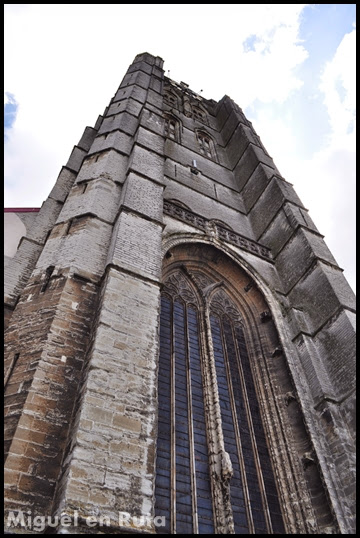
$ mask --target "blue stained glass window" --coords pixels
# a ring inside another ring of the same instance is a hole
[[[214,486],[211,481],[204,382],[204,361],[209,359],[201,355],[204,349],[200,344],[200,329],[203,322],[201,311],[189,298],[193,292],[187,294],[188,301],[179,298],[174,289],[168,288],[161,301],[159,375],[158,380],[158,432],[155,495],[155,514],[165,517],[166,525],[157,529],[157,533],[172,534],[216,534],[214,518],[213,493]],[[217,312],[215,307],[210,316],[210,326],[225,449],[231,459],[233,474],[230,480],[230,494],[235,534],[285,534],[284,527],[273,473],[243,329],[234,309],[234,317]]]

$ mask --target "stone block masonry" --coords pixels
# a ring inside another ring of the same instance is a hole
[[[90,361],[85,393],[82,403],[76,440],[69,468],[61,509],[71,514],[75,507],[85,516],[91,511],[98,511],[109,518],[115,526],[120,511],[144,514],[152,511],[152,490],[153,486],[156,420],[156,359],[158,350],[157,331],[159,308],[159,286],[125,274],[115,269],[110,269],[103,285],[102,304]]]
[[[30,280],[13,315],[17,322],[7,333],[5,363],[8,373],[5,394],[7,456],[5,466],[5,498],[10,510],[16,510],[21,502],[35,514],[42,515],[51,513],[56,484],[61,474],[62,464],[74,412],[74,408],[85,363],[84,359],[89,344],[88,337],[92,323],[91,313],[96,297],[96,286],[74,275],[55,274],[46,282],[42,279]]]
[[[95,127],[87,127],[62,169],[51,192],[13,257],[8,259],[5,274],[5,302],[8,327],[5,334],[5,492],[6,524],[8,533],[44,533],[98,534],[157,533],[154,522],[158,418],[158,380],[160,300],[166,283],[179,274],[188,280],[189,311],[194,307],[195,287],[199,292],[199,356],[205,388],[207,416],[201,434],[210,445],[210,498],[200,498],[199,508],[214,507],[213,533],[233,534],[235,517],[228,493],[233,480],[226,452],[214,456],[214,446],[224,446],[222,417],[218,415],[215,429],[211,429],[216,397],[211,367],[214,353],[205,312],[214,289],[231,299],[243,318],[252,374],[276,485],[269,498],[279,493],[282,520],[287,534],[355,534],[354,502],[355,492],[354,463],[355,364],[354,297],[341,271],[290,182],[282,177],[254,129],[237,104],[225,95],[218,103],[195,94],[184,82],[178,83],[164,76],[162,58],[145,53],[137,55]],[[6,516],[13,511],[23,511],[25,515],[68,518],[51,527],[20,526]],[[169,528],[175,530],[176,485],[173,480]],[[246,531],[252,533],[256,526],[248,504],[244,513]],[[190,509],[194,534],[200,534],[193,496]],[[196,459],[190,464],[194,487]],[[104,532],[101,517],[109,523]],[[271,533],[270,515],[265,516]],[[87,518],[94,518],[90,531]],[[167,464],[175,461],[173,452]]]

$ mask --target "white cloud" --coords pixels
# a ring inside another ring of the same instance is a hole
[[[355,260],[356,230],[356,203],[355,199],[356,181],[355,168],[356,164],[355,155],[356,134],[355,129],[355,112],[356,108],[355,93],[355,44],[356,34],[354,30],[343,38],[332,61],[327,63],[325,67],[320,88],[324,95],[324,102],[328,111],[331,130],[329,134],[327,147],[315,154],[310,162],[304,164],[308,175],[313,178],[316,185],[318,196],[308,203],[314,206],[327,208],[324,213],[317,209],[318,216],[317,221],[321,232],[322,221],[327,232],[325,240],[332,251],[340,266],[345,268],[345,275],[355,290],[356,284]]]
[[[194,91],[204,90],[203,97],[219,100],[226,93],[244,109],[253,102],[281,105],[293,94],[301,91],[303,83],[297,69],[308,57],[305,44],[299,40],[299,28],[304,4],[209,4],[205,11],[202,4],[85,4],[7,4],[5,8],[5,90],[15,95],[19,105],[16,120],[9,132],[5,153],[5,205],[10,206],[40,206],[49,193],[61,168],[66,162],[74,145],[78,142],[86,125],[93,125],[108,104],[135,55],[145,51],[162,56],[172,79],[186,81]],[[285,118],[283,109],[261,110],[254,126],[282,174],[292,183],[322,233],[329,239],[329,234],[323,223],[336,222],[345,230],[348,216],[338,216],[335,212],[340,203],[338,185],[344,185],[343,172],[346,168],[347,191],[352,191],[350,176],[353,172],[353,138],[352,125],[355,83],[354,32],[345,36],[333,60],[324,69],[321,88],[332,128],[323,151],[304,162],[298,156],[299,137],[303,134],[290,116]],[[251,44],[250,50],[243,49],[246,42]],[[335,164],[341,158],[340,172]],[[341,266],[343,261],[334,253]]]
[[[355,53],[356,35],[356,31],[354,30],[350,33],[345,35],[337,50],[335,55],[332,61],[327,63],[324,70],[320,86],[320,90],[324,93],[324,102],[327,108],[332,130],[331,134],[332,142],[346,147],[349,142],[348,135],[355,131],[356,87]]]
[[[240,70],[250,75],[246,80],[241,95],[243,108],[258,99],[264,103],[275,102],[283,103],[292,91],[300,89],[303,83],[295,73],[295,68],[306,60],[308,53],[298,39],[299,21],[286,24],[280,21],[275,24],[254,42],[254,50],[246,51],[241,57],[239,63]]]
[[[345,269],[345,276],[354,290],[356,289],[355,250],[356,222],[356,212],[355,191],[356,187],[355,166],[355,51],[355,30],[344,36],[332,60],[325,65],[320,87],[324,95],[324,103],[327,108],[330,126],[324,146],[308,159],[298,158],[296,125],[292,126],[290,118],[275,117],[271,109],[263,110],[256,118],[256,129],[283,176],[294,185],[295,190],[311,216],[339,265]],[[339,89],[339,79],[342,83]]]
[[[7,181],[11,186],[11,191],[5,189],[6,205],[11,204],[7,196],[9,192],[17,193],[19,205],[40,205],[44,198],[45,186],[54,183],[61,166],[65,164],[73,146],[78,142],[86,125],[93,125],[115,92],[126,70],[136,54],[145,50],[164,57],[166,69],[171,68],[171,77],[188,82],[197,91],[204,87],[204,97],[219,99],[226,93],[242,106],[257,98],[269,101],[275,97],[283,101],[287,92],[301,84],[293,75],[292,69],[304,56],[303,49],[295,43],[299,18],[303,5],[209,5],[205,12],[202,4],[185,5],[107,4],[70,5],[30,4],[5,7],[5,74],[6,90],[15,94],[19,105],[16,121],[7,142],[5,168]],[[243,52],[242,42],[255,33],[260,41],[265,43],[269,50],[265,55],[259,53],[248,58]],[[176,31],[178,25],[189,30],[189,40],[182,40],[180,48]],[[285,39],[291,44],[288,53],[283,45]]]

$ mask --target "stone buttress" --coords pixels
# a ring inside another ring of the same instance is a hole
[[[277,169],[242,110],[227,96],[217,102],[197,96],[184,82],[177,83],[164,76],[162,59],[146,53],[137,55],[112,99],[93,129],[88,126],[39,213],[30,234],[22,240],[5,274],[5,305],[7,324],[5,339],[5,510],[43,516],[79,514],[77,527],[59,527],[51,533],[89,534],[84,518],[104,516],[111,522],[105,533],[153,533],[155,460],[156,456],[160,294],[168,264],[207,263],[238,285],[247,301],[263,314],[259,324],[271,319],[272,327],[262,338],[271,351],[265,361],[276,390],[273,409],[278,409],[283,433],[283,457],[299,484],[283,488],[284,511],[288,534],[355,533],[354,512],[354,296],[334,258],[291,185]],[[119,511],[145,517],[134,529],[119,522]],[[278,481],[286,483],[286,474],[279,464]],[[9,525],[8,532],[27,532]],[[94,525],[91,533],[102,533],[102,529]]]

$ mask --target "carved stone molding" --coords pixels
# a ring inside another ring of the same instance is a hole
[[[175,296],[177,295],[187,302],[196,305],[198,304],[196,297],[191,288],[185,276],[179,271],[170,275],[166,280],[164,284],[164,292],[167,292],[171,295]]]
[[[235,321],[242,324],[242,320],[238,309],[228,296],[224,291],[220,289],[214,295],[211,300],[210,310],[214,310],[224,315],[228,315],[230,317]]]
[[[204,218],[172,202],[164,200],[164,213],[170,216],[180,220],[201,230],[215,239],[227,242],[247,251],[268,261],[272,261],[272,255],[270,249],[250,239],[246,238],[239,234],[230,230],[216,222]]]
[[[287,349],[274,334],[274,323],[269,314],[269,305],[261,294],[261,287],[254,286],[245,291],[243,286],[248,282],[248,275],[243,268],[235,270],[222,253],[215,257],[213,246],[217,247],[208,235],[194,230],[193,234],[176,234],[165,238],[164,253],[171,250],[172,255],[164,260],[165,274],[170,275],[180,269],[197,297],[200,317],[200,347],[202,351],[202,369],[204,376],[204,403],[209,450],[209,459],[216,534],[234,534],[234,522],[231,504],[230,490],[234,481],[226,465],[226,460],[217,378],[210,315],[217,314],[220,322],[224,315],[235,322],[235,330],[242,321],[255,388],[266,437],[269,441],[268,447],[279,496],[286,533],[297,534],[336,533],[337,527],[331,521],[331,507],[327,508],[315,453],[313,464],[311,457],[312,442],[304,426],[297,391],[287,365]],[[229,312],[233,306],[238,310],[241,320]],[[316,516],[319,509],[324,516],[324,523]],[[234,294],[229,284],[237,286],[238,295]],[[272,358],[271,353],[277,349],[282,352]],[[225,245],[218,245],[219,250],[230,249]],[[312,484],[316,484],[316,490],[313,494]],[[211,254],[205,255],[210,246]]]

